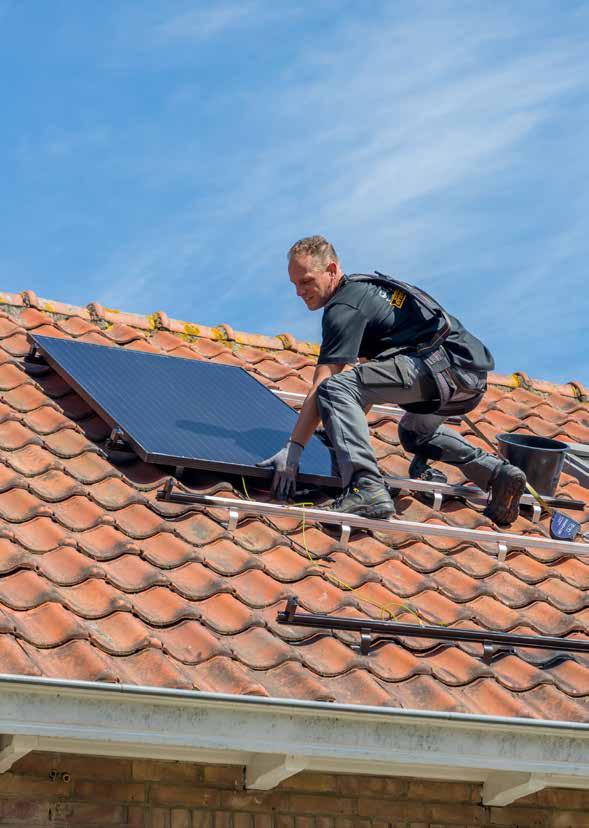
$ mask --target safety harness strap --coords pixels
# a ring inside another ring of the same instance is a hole
[[[368,274],[357,274],[347,277],[347,281],[372,283],[385,288],[398,288],[410,296],[425,307],[431,313],[441,319],[443,325],[430,342],[418,344],[415,349],[417,353],[438,348],[447,338],[451,331],[451,324],[448,314],[441,305],[422,289],[377,271],[375,276]]]
[[[443,344],[451,332],[451,324],[448,314],[440,304],[424,291],[414,286],[375,270],[375,276],[368,274],[356,274],[346,277],[348,281],[371,283],[388,289],[396,288],[404,292],[441,320],[442,325],[431,341],[417,344],[412,350],[421,357],[428,367],[435,382],[439,396],[439,403],[434,412],[448,416],[468,412],[478,405],[486,388],[486,384],[478,391],[470,389],[472,396],[467,399],[452,401],[453,396],[459,391],[467,390],[461,385],[459,377],[455,374]],[[408,410],[413,410],[417,405],[407,406]]]

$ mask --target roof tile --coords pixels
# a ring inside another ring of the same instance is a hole
[[[473,657],[457,647],[442,646],[430,655],[428,659],[433,675],[447,685],[454,686],[464,686],[484,677],[493,675],[493,670],[482,662],[480,658]]]
[[[28,549],[34,552],[43,552],[48,551],[62,545],[68,536],[64,529],[48,518],[44,517],[39,517],[14,527],[14,534],[19,543]]]
[[[576,697],[584,697],[589,696],[589,667],[583,665],[570,658],[568,658],[551,667],[550,672],[555,678],[560,688],[569,695]]]
[[[159,568],[165,570],[180,566],[191,560],[203,560],[202,553],[179,538],[169,532],[162,532],[141,540],[141,550],[145,558]]]
[[[264,678],[264,683],[271,696],[286,698],[298,698],[321,701],[335,701],[336,697],[334,690],[328,689],[328,685],[295,661],[287,661],[277,667],[266,671]],[[368,703],[363,697],[363,703]]]
[[[72,547],[58,547],[39,556],[36,564],[38,571],[55,584],[66,585],[74,585],[91,578],[104,577],[104,569],[95,562]]]
[[[0,538],[0,574],[4,575],[22,568],[27,567],[34,568],[36,565],[35,559],[31,557],[29,552],[16,544],[5,538]]]
[[[100,570],[109,583],[122,592],[130,593],[143,591],[153,586],[160,585],[170,586],[170,578],[158,567],[154,566],[136,555],[127,554],[103,563]]]
[[[184,520],[177,521],[174,525],[177,533],[182,538],[190,543],[200,546],[205,545],[221,537],[226,532],[223,528],[203,514],[199,514],[190,516]]]
[[[64,429],[46,436],[44,440],[45,445],[57,456],[63,458],[72,458],[89,449],[93,451],[98,451],[87,438],[72,429]]]
[[[263,628],[259,627],[253,627],[231,638],[231,648],[234,654],[243,664],[256,670],[267,670],[277,666],[288,660],[296,660],[297,656],[288,645]]]
[[[71,612],[58,603],[44,603],[37,607],[23,611],[13,611],[12,616],[18,637],[23,641],[44,649],[49,649],[75,639],[87,639],[87,632],[82,622]]]
[[[192,674],[195,685],[199,690],[244,695],[252,695],[265,697],[269,695],[268,691],[246,671],[244,667],[228,658],[218,656],[192,668]]]
[[[80,482],[84,484],[94,484],[115,476],[119,475],[118,471],[102,457],[98,454],[93,452],[86,452],[75,457],[67,459],[63,464],[67,471]]]
[[[64,428],[75,428],[71,421],[66,417],[52,405],[43,405],[31,411],[23,418],[23,422],[31,429],[41,435],[51,434]]]
[[[358,618],[390,616],[405,622],[587,637],[589,568],[585,561],[541,550],[511,551],[503,563],[483,549],[451,538],[377,537],[356,530],[344,547],[335,531],[289,518],[243,520],[234,531],[226,531],[224,510],[195,511],[156,501],[156,491],[166,479],[166,470],[140,461],[118,468],[99,449],[109,429],[55,372],[23,371],[27,329],[110,345],[243,366],[268,385],[305,394],[315,369],[316,350],[286,334],[278,338],[235,333],[228,324],[215,329],[169,320],[162,312],[151,317],[114,313],[93,304],[90,311],[40,301],[29,291],[20,296],[3,295],[13,318],[0,311],[0,627],[0,649],[6,669],[16,672],[152,684],[236,693],[245,692],[443,710],[583,719],[589,659],[558,657],[546,650],[518,650],[511,655],[498,654],[488,667],[480,658],[480,645],[455,645],[404,636],[400,641],[374,641],[367,656],[359,654],[357,633],[329,633],[277,624],[276,615],[288,595],[296,595],[307,611]],[[518,375],[513,377],[492,376],[489,392],[472,416],[492,438],[500,430],[553,434],[572,442],[589,442],[589,407],[580,400],[581,387],[574,383],[557,387]],[[410,520],[493,529],[486,518],[466,504],[448,501],[440,514],[407,493],[398,498],[399,513]],[[395,419],[372,411],[373,443],[385,471],[405,476],[408,470]],[[241,496],[215,474],[193,474],[194,491]],[[587,489],[563,473],[560,489],[575,498],[587,499]],[[522,516],[511,526],[511,532],[547,532]],[[459,470],[445,467],[452,482],[463,480]]]
[[[12,420],[13,421],[6,421],[0,424],[0,449],[8,451],[13,451],[22,448],[27,445],[40,445],[42,440],[30,430],[19,423]]]
[[[167,575],[168,581],[180,595],[192,601],[198,601],[228,589],[223,578],[220,578],[201,564],[196,562],[190,562],[171,570]]]
[[[253,612],[229,594],[220,593],[199,603],[198,608],[205,623],[222,634],[236,634],[250,627],[254,622]]]
[[[19,332],[14,335],[5,339],[1,342],[1,346],[4,351],[14,356],[25,356],[31,350],[26,336],[22,333]]]
[[[185,619],[196,619],[200,618],[199,606],[162,587],[154,587],[143,592],[128,597],[135,611],[144,621],[152,626],[168,626]]]
[[[10,635],[0,635],[0,661],[2,665],[2,672],[6,674],[10,674],[36,676],[41,676],[43,671],[31,660],[19,642],[18,642]]]
[[[158,630],[157,634],[163,644],[164,652],[168,653],[175,659],[186,664],[197,664],[208,660],[216,655],[227,654],[229,642],[221,641],[213,635],[201,624],[195,621],[183,621],[178,624],[169,628]]]
[[[99,526],[77,535],[77,545],[85,552],[92,557],[100,561],[112,559],[124,554],[132,553],[139,554],[139,548],[134,544],[130,538],[110,526]]]
[[[150,647],[162,646],[151,628],[127,611],[116,611],[106,616],[87,620],[85,625],[88,631],[90,641],[98,648],[104,652],[118,657],[131,654]]]
[[[401,682],[419,674],[431,674],[431,665],[424,660],[418,658],[407,649],[395,643],[389,642],[385,642],[372,647],[366,659],[366,666],[373,674],[387,682]]]
[[[85,641],[71,641],[60,646],[56,646],[49,649],[39,649],[27,643],[23,643],[23,648],[31,660],[45,677],[102,682],[115,682],[119,680],[115,666],[102,653]]]
[[[307,557],[286,546],[277,546],[266,552],[261,555],[261,561],[266,572],[272,577],[281,582],[293,582],[305,577],[310,573],[310,567],[314,565],[309,562]],[[244,562],[252,558],[244,553]]]

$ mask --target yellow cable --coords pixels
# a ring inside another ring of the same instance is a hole
[[[343,581],[331,572],[325,571],[328,567],[327,563],[313,558],[307,544],[306,537],[306,517],[305,508],[314,506],[313,502],[304,502],[294,504],[302,509],[302,536],[303,546],[310,562],[313,568],[323,569],[328,581],[342,589],[356,594],[364,585],[355,588]],[[356,595],[357,600],[371,605],[377,608],[381,611],[381,620],[387,614],[392,621],[402,610],[405,610],[416,618],[420,625],[423,626],[424,622],[418,611],[414,609],[409,605],[399,600],[399,608],[394,612],[387,606],[362,596]],[[247,500],[251,500],[245,481],[243,474],[241,477],[244,493]]]

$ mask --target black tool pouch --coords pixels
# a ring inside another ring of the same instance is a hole
[[[463,382],[460,371],[453,367],[444,348],[440,347],[421,357],[431,372],[439,394],[439,405],[435,413],[445,416],[449,416],[467,413],[478,405],[484,394],[487,386],[484,376]],[[453,399],[457,393],[460,393],[461,399]]]

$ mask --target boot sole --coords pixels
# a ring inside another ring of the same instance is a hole
[[[491,501],[484,511],[484,514],[499,525],[505,525],[513,523],[517,518],[519,514],[520,499],[525,490],[526,484],[526,475],[522,472],[508,478],[497,493],[492,492],[492,497]]]

